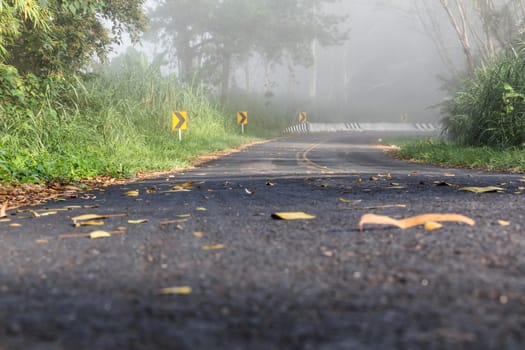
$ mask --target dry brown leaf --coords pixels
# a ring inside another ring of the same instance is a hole
[[[124,193],[124,196],[129,197],[138,197],[140,194],[139,190],[130,190],[132,191],[128,191]]]
[[[194,187],[194,182],[192,181],[188,181],[188,182],[177,184],[172,185],[171,187],[175,189],[190,189]]]
[[[9,202],[10,201],[5,201],[0,208],[0,218],[5,218],[7,217],[7,213],[6,212],[8,208]]]
[[[107,238],[111,237],[111,233],[110,233],[106,231],[94,231],[89,234],[89,237],[92,239],[96,239]]]
[[[429,222],[457,222],[464,223],[471,226],[475,226],[475,221],[468,217],[458,214],[425,214],[398,220],[387,216],[383,216],[372,214],[364,214],[359,223],[359,228],[362,233],[365,224],[388,225],[396,226],[401,229],[406,229],[428,223]]]
[[[160,289],[158,293],[161,295],[190,295],[192,292],[192,288],[188,286],[182,286],[178,287],[174,287],[164,288]]]
[[[316,216],[311,215],[303,212],[278,212],[280,213],[276,213],[272,214],[272,218],[282,220],[309,220],[316,219]]]
[[[508,221],[502,220],[498,220],[498,224],[501,226],[506,227],[506,226],[510,226],[511,223]]]
[[[105,215],[97,214],[84,214],[86,215],[82,215],[71,218],[74,223],[80,222],[81,221],[85,221],[103,219],[111,218],[116,217],[125,217],[129,215],[127,214],[109,214]]]
[[[448,177],[455,177],[456,175],[452,173],[444,173],[443,176]]]
[[[146,223],[150,220],[146,219],[141,219],[137,220],[128,220],[128,223],[131,224],[141,224]]]
[[[5,219],[0,219],[0,223],[4,223],[12,221],[11,220],[7,218],[3,218]]]
[[[202,248],[204,251],[208,251],[221,250],[225,248],[225,245],[221,244],[217,244],[215,245],[211,245],[203,246]]]
[[[460,191],[464,191],[476,193],[478,194],[485,193],[504,192],[505,190],[504,188],[493,186],[489,186],[485,187],[464,187],[459,189]]]
[[[197,237],[198,238],[202,238],[204,236],[204,232],[196,231],[198,232],[193,232],[193,236]]]
[[[105,224],[104,221],[98,220],[86,220],[88,221],[75,222],[74,226],[76,227],[89,226],[102,226]]]
[[[9,227],[15,228],[19,228],[23,226],[22,225],[18,223],[11,223],[13,224],[9,224]]]

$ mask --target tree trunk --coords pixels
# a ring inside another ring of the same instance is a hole
[[[232,57],[231,53],[223,53],[222,71],[221,84],[221,96],[220,100],[223,105],[227,103],[230,88],[231,66]]]
[[[310,90],[309,94],[310,98],[315,99],[317,96],[318,74],[318,44],[316,39],[312,43],[312,52],[313,58],[312,73],[310,83]]]

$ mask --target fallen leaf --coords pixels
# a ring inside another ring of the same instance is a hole
[[[11,223],[13,224],[9,224],[9,227],[17,228],[22,227],[22,225],[18,223]]]
[[[452,187],[453,185],[447,182],[443,181],[435,181],[434,184],[438,187]]]
[[[352,200],[346,199],[342,197],[338,199],[340,200],[339,201],[343,203],[350,204],[358,204],[362,202],[362,200]]]
[[[125,217],[129,215],[127,214],[109,214],[105,215],[95,214],[84,214],[86,215],[82,215],[71,218],[74,223],[76,223],[80,221],[87,221],[92,220],[105,219],[115,217]]]
[[[245,188],[245,192],[249,195],[254,195],[256,192],[256,188],[254,188],[251,192],[249,189]]]
[[[456,175],[452,173],[444,173],[443,176],[448,177],[455,177]]]
[[[198,232],[193,232],[193,236],[197,237],[198,238],[202,238],[204,236],[204,232],[196,231]]]
[[[191,217],[191,214],[180,214],[182,215],[177,215],[178,218],[187,218]]]
[[[499,220],[498,223],[499,225],[504,227],[509,226],[510,226],[511,223],[508,221],[503,220]]]
[[[471,226],[475,226],[475,221],[468,217],[457,214],[425,214],[398,220],[387,216],[383,216],[372,214],[364,214],[359,223],[359,228],[362,233],[364,224],[389,225],[395,226],[401,229],[405,229],[417,226],[431,222],[457,222],[464,223]]]
[[[437,222],[431,221],[426,223],[425,222],[424,229],[427,231],[434,231],[443,228],[443,225]]]
[[[6,212],[8,208],[9,201],[5,201],[2,205],[0,209],[0,218],[5,218],[7,217],[7,213]]]
[[[476,193],[478,194],[483,193],[489,193],[500,192],[504,192],[505,190],[504,188],[492,186],[487,186],[489,187],[464,187],[459,189],[460,191],[464,191]]]
[[[86,221],[83,221],[74,223],[75,227],[90,226],[102,226],[105,224],[104,221],[98,220],[90,220]]]
[[[289,221],[290,220],[309,220],[316,219],[316,216],[315,216],[301,212],[278,212],[280,213],[276,213],[272,214],[272,218],[276,219]]]
[[[189,181],[184,183],[175,184],[171,186],[172,188],[185,189],[190,189],[194,187],[194,183],[193,181]]]
[[[0,223],[10,222],[12,220],[5,218],[4,219],[0,219]]]
[[[380,181],[380,179],[379,178],[375,176],[372,176],[368,179],[371,181]]]
[[[141,224],[146,223],[150,220],[146,219],[141,219],[137,220],[128,220],[128,223],[131,224]]]
[[[217,244],[215,245],[211,245],[203,246],[202,248],[204,251],[208,251],[221,250],[225,248],[225,245],[221,244]]]
[[[47,216],[56,215],[59,213],[56,211],[51,211],[49,212],[45,212],[39,213],[39,216],[43,217]]]
[[[190,295],[192,292],[192,288],[188,286],[181,286],[179,287],[172,287],[160,289],[158,293],[161,295]]]
[[[132,191],[128,191],[123,194],[127,197],[138,197],[140,194],[139,190],[130,190]]]
[[[160,222],[160,225],[163,226],[167,225],[183,223],[188,222],[188,219],[175,219],[177,220],[172,220],[164,221]]]
[[[39,239],[35,241],[35,243],[40,244],[47,244],[50,242],[46,239]]]
[[[275,183],[269,182],[268,183],[267,181],[266,186],[272,187],[275,186]]]
[[[517,180],[519,181],[517,182],[525,183],[525,178],[521,178]]]
[[[200,207],[196,208],[196,211],[207,211],[207,209],[203,207]]]
[[[89,234],[89,237],[92,239],[96,239],[107,238],[111,237],[111,233],[110,233],[106,231],[94,231]]]

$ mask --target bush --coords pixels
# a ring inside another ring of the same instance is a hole
[[[453,141],[461,145],[480,146],[486,146],[502,148],[523,146],[525,141],[525,59],[512,53],[505,53],[492,63],[478,69],[474,76],[466,81],[461,90],[456,95],[451,110],[451,114],[443,120],[445,130]]]

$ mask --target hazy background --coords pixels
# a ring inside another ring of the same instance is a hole
[[[270,82],[266,78],[261,58],[253,57],[250,61],[250,91],[246,91],[244,79],[245,67],[237,67],[232,75],[232,89],[247,92],[267,99],[286,98],[295,101],[297,110],[307,110],[316,119],[344,121],[419,121],[438,122],[440,118],[438,105],[447,94],[442,88],[444,79],[451,79],[450,68],[443,63],[435,44],[422,25],[420,16],[413,7],[413,0],[346,0],[334,5],[326,10],[349,14],[344,30],[350,29],[349,40],[340,47],[317,47],[317,64],[309,67],[295,66],[291,75],[288,66],[271,66]],[[460,70],[463,65],[461,49],[454,32],[451,30],[442,34],[447,44],[447,52]],[[134,48],[147,52],[151,59],[163,49],[161,44],[144,41]],[[447,28],[448,20],[442,8],[436,7],[435,17]],[[124,52],[129,44],[116,48],[115,55]],[[152,7],[156,1],[149,1],[147,6]],[[173,68],[165,68],[165,72],[173,72]]]

